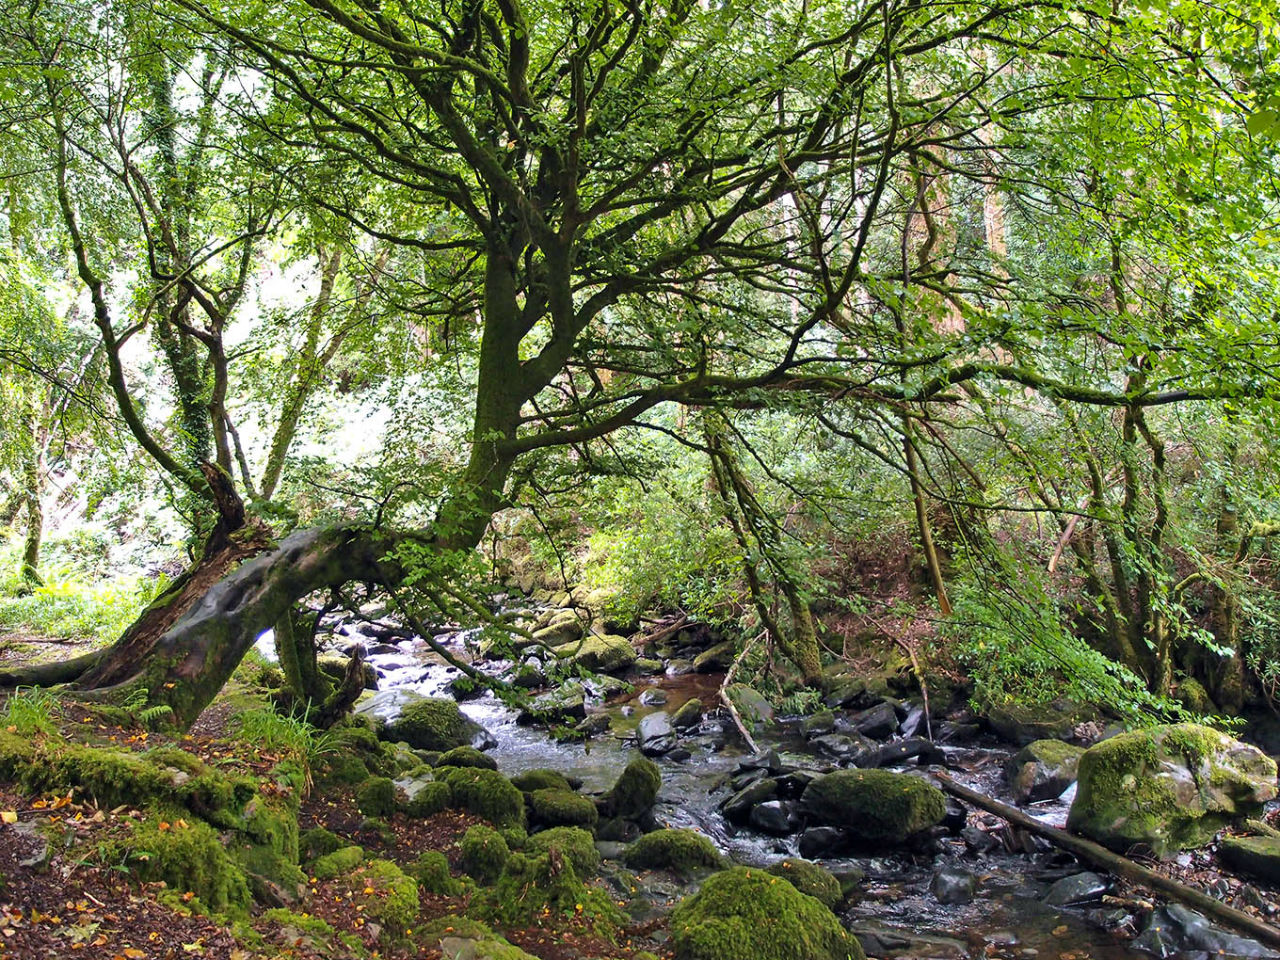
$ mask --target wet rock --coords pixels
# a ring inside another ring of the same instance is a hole
[[[850,839],[844,830],[834,827],[824,826],[806,828],[798,841],[798,848],[801,856],[810,859],[825,859],[847,851],[850,847]]]
[[[684,746],[677,746],[665,755],[666,759],[676,762],[683,762],[692,758],[692,752]]]
[[[911,703],[899,725],[899,733],[905,737],[914,737],[917,733],[925,732],[925,708],[923,703]]]
[[[824,711],[805,718],[801,724],[801,731],[806,738],[812,738],[833,733],[836,723],[836,718],[834,713],[830,711]]]
[[[586,670],[602,673],[616,673],[627,669],[636,661],[637,655],[634,649],[626,638],[616,635],[589,635],[583,640],[564,644],[556,647],[557,654],[566,655],[569,663],[579,666]]]
[[[1079,760],[1077,793],[1068,818],[1068,827],[1120,851],[1142,842],[1160,855],[1205,844],[1231,819],[1255,814],[1264,802],[1276,797],[1276,763],[1260,751],[1209,728],[1191,724],[1177,724],[1124,733],[1090,747]]]
[[[874,748],[870,748],[867,741],[860,738],[856,740],[846,735],[834,733],[813,738],[810,742],[812,747],[817,750],[819,754],[840,761],[850,761],[858,754]]]
[[[919,758],[921,764],[945,763],[945,755],[935,744],[923,738],[910,738],[861,750],[853,755],[852,761],[858,768],[868,768],[898,766],[909,760]]]
[[[870,843],[899,843],[941,822],[946,814],[946,800],[941,791],[918,777],[878,770],[840,770],[815,780],[803,793],[803,809],[814,824],[841,827],[857,838]]]
[[[1170,904],[1153,911],[1142,933],[1132,943],[1133,947],[1165,958],[1197,951],[1204,951],[1212,955],[1223,955],[1247,958],[1274,958],[1280,955],[1256,941],[1232,934],[1213,926],[1205,917],[1178,904]]]
[[[972,955],[969,946],[961,940],[936,935],[914,934],[904,928],[890,927],[875,921],[863,921],[849,925],[849,929],[859,940],[868,956],[876,957],[913,958],[928,958],[932,960],[962,960]]]
[[[974,742],[981,734],[981,728],[979,724],[971,722],[943,721],[937,727],[935,739],[940,743],[965,744]]]
[[[1085,872],[1071,876],[1064,877],[1053,884],[1044,897],[1044,903],[1054,906],[1074,906],[1099,901],[1109,888],[1109,882],[1097,873]]]
[[[749,825],[759,831],[777,836],[786,836],[793,832],[798,825],[798,819],[792,803],[779,800],[768,800],[750,810]]]
[[[930,884],[930,891],[939,903],[946,905],[960,905],[972,902],[977,891],[977,878],[970,872],[956,868],[943,868],[935,873]]]
[[[577,723],[573,728],[576,733],[586,737],[595,736],[606,732],[610,729],[611,719],[608,714],[594,714],[586,717]]]
[[[824,771],[804,769],[797,769],[777,778],[779,795],[785,798],[799,798],[811,782],[825,775]]]
[[[975,826],[964,826],[959,833],[968,848],[979,854],[989,853],[1000,848],[1002,844],[998,837]]]
[[[746,684],[736,683],[729,686],[726,692],[741,717],[743,723],[749,726],[772,723],[774,716],[774,709],[765,696]]]
[[[601,800],[602,811],[606,816],[635,820],[645,816],[652,810],[662,783],[661,771],[653,761],[641,756],[633,756],[611,789]]]
[[[749,771],[764,770],[776,775],[790,772],[791,768],[786,765],[777,751],[770,749],[744,759],[739,763],[739,771]]]
[[[727,820],[740,825],[747,822],[753,809],[760,804],[773,799],[777,796],[779,784],[776,779],[760,779],[734,794],[722,803],[721,810]]]
[[[946,811],[940,825],[946,829],[950,834],[957,835],[965,828],[967,822],[968,810],[957,800],[948,796],[946,800]]]
[[[393,742],[402,741],[416,749],[445,751],[460,746],[470,746],[483,750],[496,746],[497,742],[493,735],[462,713],[455,702],[450,699],[424,697],[410,691],[385,691],[392,696],[379,704],[380,694],[358,707],[356,713],[367,713],[379,718],[381,708],[398,703],[398,710],[381,723],[379,733],[380,738]]]
[[[654,688],[643,691],[639,698],[639,702],[644,705],[651,706],[658,706],[666,704],[668,699],[666,692],[660,689]]]
[[[676,728],[682,730],[694,727],[700,723],[703,713],[703,705],[701,700],[697,698],[691,698],[679,707],[672,716],[672,725]]]
[[[855,730],[865,736],[874,739],[885,739],[892,735],[898,728],[898,718],[893,705],[887,702],[882,702],[857,714],[850,719],[850,723]]]
[[[650,676],[660,674],[664,672],[664,666],[661,660],[641,657],[636,660],[633,664],[633,669],[636,674],[642,676]]]
[[[1083,748],[1055,740],[1037,740],[1022,748],[1006,765],[1006,771],[1014,797],[1020,803],[1030,803],[1057,798],[1075,781],[1079,759],[1084,752]]]
[[[732,664],[736,654],[735,644],[731,641],[724,641],[713,646],[698,654],[693,660],[695,671],[699,673],[717,673],[727,671]]]
[[[569,720],[583,720],[586,715],[585,699],[586,693],[583,687],[576,683],[568,683],[561,687],[533,699],[518,715],[517,722],[525,725],[540,722],[563,723]]]
[[[665,672],[667,676],[673,677],[685,675],[693,673],[695,669],[692,661],[687,659],[677,659],[669,659],[666,665]]]
[[[672,750],[676,744],[676,735],[668,714],[664,711],[658,711],[643,717],[637,730],[637,740],[640,751],[647,756],[660,756]]]
[[[1070,739],[1077,724],[1093,719],[1093,714],[1078,704],[1060,699],[1047,704],[1029,705],[1016,704],[991,708],[987,714],[987,721],[996,732],[1005,739],[1022,747],[1037,740],[1065,740]]]
[[[1280,883],[1280,839],[1269,837],[1228,838],[1220,844],[1218,852],[1223,863],[1235,870],[1272,883]]]

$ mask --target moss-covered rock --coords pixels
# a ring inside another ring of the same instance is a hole
[[[812,823],[840,827],[859,840],[876,844],[897,844],[941,822],[946,814],[945,798],[940,790],[918,777],[881,770],[840,770],[814,780],[804,791],[801,805]]]
[[[1272,884],[1280,884],[1280,837],[1238,837],[1223,840],[1218,849],[1220,860],[1232,869]]]
[[[679,707],[672,716],[671,721],[673,727],[682,730],[697,726],[701,722],[705,706],[699,698],[690,698]]]
[[[1260,751],[1213,729],[1193,724],[1177,724],[1126,733],[1094,745],[1079,760],[1077,794],[1068,818],[1068,827],[1121,852],[1138,843],[1151,847],[1158,855],[1205,844],[1231,819],[1258,813],[1262,804],[1276,796],[1276,763]]]
[[[390,860],[376,859],[365,864],[351,876],[351,898],[362,910],[363,916],[382,924],[394,931],[401,931],[412,926],[420,910],[420,903],[417,883]]]
[[[417,784],[411,792],[407,792],[407,799],[403,805],[403,809],[407,816],[422,819],[431,816],[451,806],[453,802],[453,792],[449,784],[442,781],[430,781]]]
[[[246,910],[251,900],[249,884],[243,871],[235,864],[222,843],[217,831],[204,822],[193,818],[189,821],[175,813],[153,816],[135,826],[126,845],[128,862],[140,879],[149,882],[162,881],[176,893],[191,893],[212,911],[237,913]]]
[[[772,723],[774,716],[773,706],[763,694],[746,684],[735,683],[726,688],[726,693],[746,725],[753,726]]]
[[[445,957],[464,957],[470,960],[537,960],[495,933],[486,925],[467,917],[446,917],[432,921],[419,931],[419,940],[430,949],[439,949]]]
[[[481,727],[463,714],[454,701],[440,698],[414,699],[406,705],[399,716],[387,722],[383,734],[384,739],[404,742],[417,749],[447,751],[460,746],[468,745],[478,747],[492,742],[492,737]]]
[[[785,878],[799,891],[815,898],[829,908],[833,908],[845,898],[841,884],[831,872],[820,865],[804,859],[788,858],[771,865],[767,871],[774,875]]]
[[[387,817],[396,811],[396,790],[393,781],[386,777],[375,777],[365,782],[357,789],[355,797],[360,812],[371,817]]]
[[[544,827],[575,826],[591,829],[598,823],[599,814],[593,801],[569,790],[551,789],[535,790],[529,797],[529,806],[532,823]]]
[[[357,756],[346,754],[335,754],[326,758],[316,772],[315,781],[321,785],[335,784],[340,785],[353,785],[365,782],[371,775],[368,765]]]
[[[637,655],[627,638],[615,635],[597,635],[591,634],[579,641],[564,644],[556,647],[556,653],[575,665],[580,666],[587,670],[602,673],[612,673],[627,669],[636,661]]]
[[[442,767],[437,769],[437,776],[451,788],[453,805],[484,818],[499,827],[512,826],[523,826],[525,822],[525,808],[524,795],[508,780],[496,771],[480,768],[460,768]]]
[[[710,876],[698,892],[678,905],[671,914],[670,927],[677,960],[864,960],[864,954],[856,939],[849,934],[824,904],[800,892],[788,881],[761,870],[739,867]]]
[[[536,769],[520,773],[510,778],[512,783],[523,792],[531,793],[537,790],[546,789],[571,790],[572,788],[568,780],[558,771],[547,769]]]
[[[465,872],[481,884],[491,884],[500,876],[510,856],[510,849],[504,838],[493,828],[483,825],[475,825],[468,829],[460,844],[462,866]]]
[[[299,840],[299,856],[302,861],[309,862],[327,854],[334,852],[346,845],[345,841],[328,829],[321,827],[317,827],[301,833]]]
[[[604,892],[585,886],[577,876],[570,861],[547,854],[531,857],[516,852],[510,856],[505,870],[495,885],[483,893],[477,906],[483,919],[491,919],[505,926],[526,926],[547,913],[582,917],[598,935],[613,939],[626,918]]]
[[[469,745],[465,745],[443,752],[436,765],[442,766],[463,767],[471,767],[497,770],[497,763],[494,758]]]
[[[354,845],[343,847],[331,853],[321,856],[312,863],[309,871],[312,876],[320,880],[327,880],[346,875],[358,867],[364,860],[365,852],[361,847]]]
[[[1038,704],[1006,704],[989,708],[986,713],[986,719],[993,729],[1005,739],[1019,746],[1023,746],[1038,740],[1066,740],[1071,738],[1077,725],[1096,718],[1096,711],[1068,700],[1056,700],[1048,703]]]
[[[614,785],[601,801],[606,817],[638,820],[652,810],[662,783],[660,768],[652,760],[636,754],[629,762]]]
[[[460,895],[463,889],[462,884],[451,876],[448,860],[443,853],[433,850],[423,852],[413,864],[406,868],[406,873],[416,881],[420,891],[443,896],[455,897]]]
[[[532,835],[526,845],[526,851],[532,856],[555,852],[558,856],[569,859],[579,877],[584,878],[591,876],[599,869],[600,857],[590,832],[579,827],[567,826],[554,828]]]
[[[1037,740],[1022,748],[1006,765],[1006,771],[1013,794],[1020,803],[1031,803],[1058,797],[1075,781],[1079,759],[1084,752],[1083,748],[1057,740]]]
[[[623,856],[624,864],[635,869],[666,869],[683,876],[688,876],[701,869],[721,867],[721,857],[710,839],[695,831],[686,829],[663,829],[644,835],[628,846]]]

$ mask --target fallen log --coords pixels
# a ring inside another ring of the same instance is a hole
[[[941,789],[1048,841],[1084,860],[1131,881],[1163,894],[1251,937],[1270,946],[1280,948],[1280,929],[1225,904],[1197,890],[1145,867],[1096,843],[1043,823],[1015,808],[994,800],[957,782],[946,774],[938,773],[935,777]]]
[[[760,636],[759,635],[747,643],[735,659],[723,680],[718,692],[718,698],[729,713],[742,737],[753,754],[760,752],[759,748],[741,717],[727,691],[739,667]]]

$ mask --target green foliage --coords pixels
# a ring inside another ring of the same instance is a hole
[[[490,884],[497,880],[505,867],[510,855],[510,850],[505,840],[496,830],[481,823],[468,829],[460,844],[463,869],[481,884]]]
[[[584,878],[592,876],[599,868],[600,855],[595,846],[594,838],[590,832],[578,827],[555,827],[535,834],[527,841],[526,850],[530,855],[535,856],[556,851],[556,855],[569,860],[578,876]]]
[[[87,584],[77,576],[63,578],[47,568],[43,572],[44,584],[22,596],[0,595],[0,627],[29,632],[44,636],[113,641],[134,621],[141,610],[165,589],[167,582],[163,576],[153,578],[131,577],[96,585]],[[16,582],[10,581],[0,586],[0,593],[14,593]]]
[[[299,764],[303,773],[304,794],[310,791],[313,772],[322,759],[336,751],[340,736],[338,732],[318,730],[307,721],[309,706],[299,709],[296,705],[289,715],[282,715],[270,707],[265,707],[244,711],[235,718],[236,737],[262,751],[277,754]]]
[[[0,717],[0,729],[14,728],[14,733],[28,738],[37,734],[52,735],[58,731],[55,716],[58,702],[56,697],[46,689],[35,687],[17,687],[4,703],[4,710]]]

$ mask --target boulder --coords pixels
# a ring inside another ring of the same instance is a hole
[[[838,827],[862,842],[880,844],[898,844],[919,833],[942,822],[946,815],[946,801],[942,792],[919,777],[880,770],[840,770],[815,780],[806,788],[802,798],[803,809],[813,824]]]
[[[673,726],[678,729],[683,730],[697,726],[701,721],[703,713],[703,705],[701,700],[697,698],[691,698],[683,703],[674,713],[671,720]]]
[[[761,869],[736,867],[709,877],[697,893],[680,903],[670,915],[671,940],[676,960],[726,960],[730,958],[751,958],[755,960],[864,960],[865,956],[857,940],[845,930],[833,913],[821,901],[800,892],[788,881]]]
[[[857,714],[850,719],[850,723],[856,731],[864,736],[877,740],[889,738],[898,728],[898,721],[896,712],[892,704],[886,702],[882,702]]]
[[[1003,738],[1021,747],[1042,739],[1065,740],[1072,738],[1076,725],[1094,718],[1093,714],[1078,704],[1064,700],[1056,700],[1046,704],[1026,705],[1015,704],[993,707],[988,710],[986,719],[992,728]]]
[[[641,721],[637,733],[637,740],[640,751],[647,756],[660,756],[672,750],[676,744],[676,735],[668,714],[664,711],[658,711],[644,717]]]
[[[623,857],[625,864],[634,869],[664,869],[686,877],[701,869],[719,867],[721,863],[720,855],[710,840],[705,836],[695,831],[686,829],[662,829],[644,835],[629,846]]]
[[[771,723],[774,717],[774,709],[765,696],[746,684],[734,683],[727,688],[726,692],[745,724],[750,725]]]
[[[1068,827],[1123,853],[1135,844],[1146,844],[1158,855],[1203,845],[1231,819],[1258,813],[1263,803],[1276,797],[1276,763],[1259,750],[1212,729],[1193,724],[1166,725],[1122,734],[1088,748],[1079,760],[1077,793],[1068,818]]]
[[[1276,952],[1253,940],[1233,934],[1213,926],[1204,916],[1178,904],[1169,904],[1152,911],[1145,930],[1130,944],[1133,948],[1143,950],[1158,957],[1182,956],[1195,954],[1244,958],[1273,958],[1279,956]]]
[[[718,673],[727,671],[732,664],[736,654],[735,644],[731,641],[723,641],[703,651],[693,658],[694,670],[699,673]]]
[[[627,669],[636,661],[637,655],[627,638],[615,635],[596,635],[592,634],[579,642],[572,642],[555,647],[557,655],[567,659],[569,663],[579,666],[586,670],[601,673],[616,673]]]
[[[1272,884],[1280,884],[1280,838],[1268,837],[1245,837],[1225,839],[1218,848],[1219,856],[1223,863],[1232,869]]]
[[[1044,898],[1045,903],[1054,906],[1073,906],[1100,901],[1110,888],[1109,880],[1096,873],[1086,871],[1082,873],[1061,878],[1050,887]]]
[[[643,756],[634,756],[608,793],[602,798],[601,805],[606,816],[628,820],[636,820],[646,815],[652,809],[661,786],[661,773],[657,765]]]
[[[497,741],[488,731],[465,715],[452,699],[417,697],[408,699],[399,715],[385,721],[380,732],[382,738],[393,742],[402,741],[416,749],[446,751],[463,745],[482,750],[496,746]]]
[[[1006,771],[1015,800],[1023,804],[1053,799],[1061,795],[1076,779],[1078,762],[1085,749],[1057,740],[1036,740],[1021,749],[1006,765]]]
[[[785,836],[795,831],[799,823],[792,801],[768,800],[751,809],[748,820],[750,826],[758,831],[777,836]]]
[[[938,902],[945,905],[960,905],[972,902],[977,890],[977,877],[969,871],[952,867],[944,867],[936,872],[931,880],[930,891]]]
[[[517,723],[528,724],[539,722],[560,723],[570,720],[579,721],[586,717],[586,692],[580,683],[569,682],[554,690],[533,699],[518,715]]]
[[[839,880],[828,870],[820,865],[804,859],[788,858],[771,865],[768,869],[771,874],[785,878],[799,891],[817,899],[831,910],[844,899],[843,887]]]
[[[773,799],[778,793],[778,783],[777,779],[764,778],[751,783],[728,798],[720,806],[725,817],[732,823],[740,825],[747,822],[753,809],[760,804]]]

